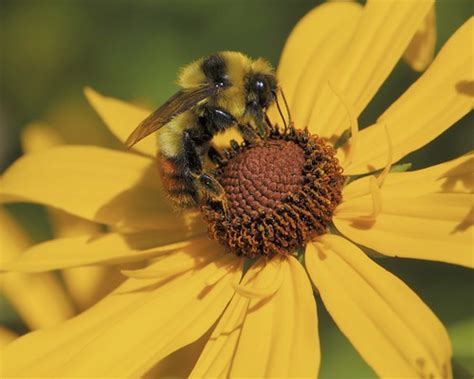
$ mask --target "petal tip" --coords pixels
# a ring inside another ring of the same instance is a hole
[[[88,86],[84,86],[83,91],[85,97],[91,106],[95,109],[97,107],[95,107],[97,100],[99,100],[104,97],[103,96],[92,88],[93,87]]]

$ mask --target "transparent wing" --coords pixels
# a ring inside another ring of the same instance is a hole
[[[214,86],[204,86],[189,90],[180,90],[169,99],[162,105],[141,122],[128,138],[125,143],[128,148],[130,148],[143,138],[156,131],[168,123],[176,116],[188,110],[201,101],[213,95],[217,92],[218,88]]]

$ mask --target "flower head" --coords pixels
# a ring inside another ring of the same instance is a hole
[[[344,180],[333,149],[323,140],[304,131],[291,128],[283,133],[275,128],[268,139],[249,145],[245,143],[240,146],[235,144],[226,161],[219,165],[217,175],[225,189],[228,211],[217,208],[211,201],[201,208],[208,227],[210,237],[219,241],[231,251],[238,255],[253,258],[265,256],[270,258],[277,254],[290,255],[298,248],[307,244],[314,238],[327,232],[327,226],[331,221],[334,210],[341,200],[341,191]]]
[[[81,265],[149,261],[144,269],[123,272],[131,278],[89,310],[57,327],[20,337],[5,352],[8,374],[38,376],[163,376],[167,362],[189,352],[182,348],[188,345],[199,352],[189,368],[191,377],[251,376],[314,377],[318,372],[320,356],[316,310],[311,281],[339,328],[379,376],[451,378],[451,347],[446,331],[437,318],[408,286],[367,257],[357,243],[386,255],[442,261],[472,267],[471,236],[472,154],[416,172],[391,172],[390,167],[408,153],[424,146],[472,109],[472,93],[459,90],[460,83],[472,83],[472,19],[465,23],[449,40],[425,73],[372,125],[358,132],[357,119],[401,56],[432,7],[432,1],[369,1],[364,8],[355,3],[329,3],[317,8],[302,19],[288,39],[278,69],[278,77],[287,97],[295,127],[287,133],[275,132],[270,138],[254,146],[235,146],[218,170],[229,201],[230,224],[212,204],[202,206],[211,236],[238,254],[230,254],[203,235],[205,225],[199,218],[172,213],[156,176],[154,142],[146,138],[135,146],[138,154],[87,147],[63,147],[20,159],[1,177],[0,194],[5,201],[32,201],[53,206],[110,227],[102,236],[57,239],[34,247],[5,267],[14,270],[34,272]],[[123,141],[148,112],[87,90],[88,98],[111,129]],[[259,258],[246,271],[243,257]],[[338,147],[336,156],[328,143]],[[301,245],[304,254],[294,254]],[[304,49],[312,36],[311,48]]]

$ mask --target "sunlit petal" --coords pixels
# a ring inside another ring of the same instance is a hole
[[[215,243],[204,241],[188,251],[196,260],[195,268],[179,275],[171,273],[159,279],[129,279],[121,286],[94,306],[80,315],[54,328],[27,335],[16,340],[5,349],[4,358],[7,363],[6,374],[13,376],[64,377],[72,376],[79,377],[138,377],[144,374],[163,358],[182,347],[195,341],[208,330],[222,312],[234,292],[231,282],[239,280],[241,273],[240,259],[220,252]],[[171,255],[153,264],[160,267],[174,262],[175,256]],[[211,285],[206,282],[220,272],[221,279]]]
[[[103,266],[94,266],[92,267],[79,267],[61,270],[61,274],[68,292],[76,305],[81,310],[86,309],[96,302],[123,281],[123,276],[114,268]],[[55,238],[71,238],[85,236],[90,236],[97,235],[100,227],[98,224],[89,221],[56,209],[49,209],[49,215],[53,228]]]
[[[46,150],[52,147],[57,146],[63,143],[62,139],[57,132],[52,129],[48,124],[39,122],[35,122],[27,125],[23,130],[20,137],[21,141],[22,148],[24,153],[30,153],[42,151]]]
[[[53,148],[44,152],[28,154],[19,159],[5,172],[0,181],[0,196],[7,201],[25,201],[34,202],[58,208],[75,215],[94,221],[123,228],[140,229],[156,229],[174,231],[183,228],[181,220],[170,207],[163,192],[155,162],[150,159],[136,155],[89,146],[66,146]]]
[[[2,354],[2,350],[10,343],[15,340],[18,336],[14,332],[7,328],[0,325],[0,355]],[[0,377],[5,378],[4,371],[4,363],[2,359],[0,359]]]
[[[320,358],[318,337],[316,308],[310,284],[304,270],[294,257],[284,258],[275,258],[269,262],[261,262],[250,268],[243,281],[243,285],[255,290],[271,287],[283,270],[283,280],[279,289],[271,296],[250,299],[237,293],[219,322],[190,377],[304,377],[313,378],[317,376]]]
[[[344,169],[346,175],[355,175],[381,168],[385,165],[387,157],[387,130],[393,146],[393,162],[397,161],[409,153],[422,147],[441,134],[472,109],[474,98],[474,50],[472,46],[472,37],[474,33],[474,18],[471,18],[449,39],[429,68],[393,105],[388,108],[375,124],[363,130],[359,134],[357,148],[351,163],[346,161]],[[339,159],[344,162],[344,152],[341,148],[339,152]]]
[[[451,348],[448,336],[442,324],[416,294],[400,280],[373,262],[358,248],[350,242],[341,237],[333,235],[325,235],[318,238],[317,242],[308,246],[305,257],[307,268],[312,280],[317,288],[325,305],[335,322],[365,360],[380,377],[405,378],[418,377],[451,378]]]
[[[371,196],[368,194],[369,178],[362,178],[348,185],[343,191],[344,202],[337,208],[334,219],[334,223],[339,231],[352,240],[386,255],[439,261],[474,267],[473,236],[474,210],[472,191],[474,187],[474,155],[470,154],[449,162],[418,171],[402,173],[392,173],[387,176],[381,189],[382,209],[376,220],[368,221],[363,218],[372,208]]]
[[[120,283],[124,279],[117,270],[112,270],[107,267],[81,267],[79,268],[65,270],[61,272],[68,293],[77,307],[82,310],[87,308],[108,293]],[[48,213],[52,226],[54,236],[57,238],[74,237],[86,235],[90,236],[98,233],[100,229],[100,225],[96,223],[74,216],[60,210],[49,208]],[[21,134],[22,149],[25,154],[43,151],[65,143],[60,136],[53,128],[44,123],[31,123],[24,128]]]
[[[140,108],[124,101],[109,97],[104,96],[95,91],[91,87],[86,87],[84,92],[91,105],[102,119],[111,132],[124,144],[129,136],[138,125],[142,121],[149,115],[151,111]],[[152,157],[156,155],[158,149],[156,139],[152,136],[145,138],[132,147],[137,151]]]
[[[310,116],[313,110],[316,97],[323,87],[327,85],[328,73],[339,61],[349,47],[349,43],[354,33],[360,19],[362,12],[362,8],[356,3],[338,3],[338,6],[343,7],[344,12],[338,13],[334,16],[336,23],[330,23],[338,26],[320,41],[318,46],[314,48],[311,56],[306,66],[299,76],[297,85],[290,108],[292,113],[291,113],[297,127],[302,128],[308,126]],[[318,130],[314,130],[310,128],[311,133],[318,134]],[[333,20],[329,19],[325,22],[330,22]]]
[[[304,72],[312,68],[318,69],[315,59],[319,54],[325,54],[324,49],[330,47],[325,41],[329,38],[333,39],[332,35],[339,29],[347,29],[346,23],[351,24],[360,12],[360,6],[355,3],[346,2],[344,3],[326,3],[315,8],[304,16],[293,29],[284,46],[278,66],[277,75],[291,108],[295,105],[295,95],[297,95],[297,88],[302,82],[300,79]]]
[[[2,268],[6,270],[25,272],[37,272],[97,264],[114,264],[141,261],[165,253],[183,248],[192,243],[188,241],[172,243],[181,240],[184,236],[176,235],[174,240],[168,240],[169,235],[161,235],[155,231],[145,232],[125,235],[117,233],[111,233],[92,236],[85,236],[56,239],[32,246],[14,260],[4,263]]]
[[[390,73],[401,56],[432,5],[433,0],[408,0],[404,1],[394,0],[378,1],[369,1],[365,7],[359,23],[347,50],[329,75],[329,79],[338,92],[343,93],[345,98],[353,109],[356,116],[361,113]],[[309,123],[311,130],[317,131],[320,136],[330,139],[339,137],[343,131],[349,128],[349,121],[345,109],[331,88],[326,84],[319,93],[315,102]]]
[[[0,290],[6,297],[24,322],[32,329],[44,328],[54,325],[71,317],[74,313],[73,307],[63,289],[59,280],[54,276],[50,274],[39,274],[31,275],[16,273],[0,274]],[[7,260],[12,260],[21,256],[21,254],[31,243],[26,235],[16,223],[4,210],[0,208],[0,236],[1,258],[0,267],[2,267]]]

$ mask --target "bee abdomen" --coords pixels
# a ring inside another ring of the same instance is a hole
[[[164,189],[173,203],[179,208],[192,208],[197,206],[199,202],[199,193],[196,187],[194,178],[190,174],[188,169],[184,163],[179,158],[169,158],[159,154],[157,158],[158,160],[158,165]]]

